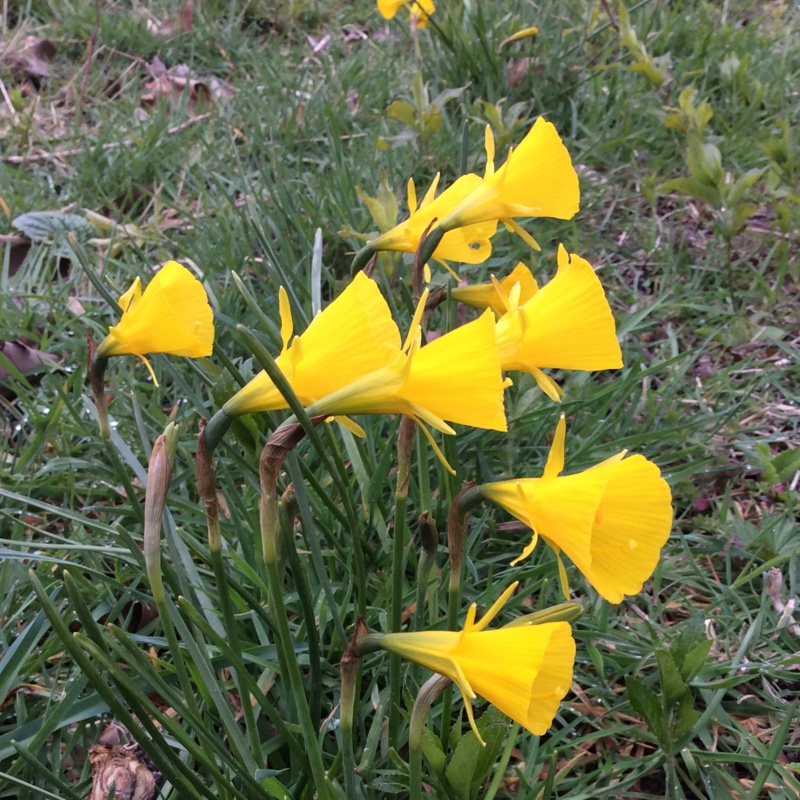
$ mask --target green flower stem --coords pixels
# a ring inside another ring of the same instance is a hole
[[[237,329],[244,341],[275,386],[284,398],[315,449],[320,460],[329,473],[340,494],[348,523],[354,551],[362,552],[361,541],[360,524],[348,483],[348,476],[343,462],[337,463],[333,461],[327,448],[323,443],[315,424],[309,416],[271,355],[250,330],[240,325]],[[366,614],[366,591],[357,600],[358,614]],[[364,577],[361,585],[366,586]]]
[[[125,492],[135,516],[140,524],[144,525],[144,510],[141,504],[136,501],[137,492],[130,478],[129,472],[121,460],[117,451],[116,447],[112,441],[109,439],[104,441],[106,451],[111,460],[117,477],[123,485]]]
[[[358,251],[355,256],[351,266],[350,274],[354,275],[365,268],[376,252],[373,248],[371,243],[368,243]]]
[[[220,651],[222,655],[234,664],[242,664],[238,671],[247,690],[241,697],[246,698],[248,694],[255,698],[262,710],[300,762],[308,762],[304,746],[300,743],[254,679],[246,669],[241,660],[241,650],[234,649],[233,641],[228,641],[217,633],[199,611],[184,597],[180,597],[178,601],[181,609],[186,615]]]
[[[343,717],[340,725],[342,762],[343,766],[345,795],[350,800],[357,800],[363,796],[356,779],[357,775],[354,748],[354,732],[352,718],[346,726]]]
[[[514,723],[510,733],[507,737],[504,749],[496,768],[495,773],[486,793],[484,800],[493,800],[499,788],[504,776],[514,748],[521,727],[519,723]]]
[[[348,641],[341,615],[325,564],[322,548],[310,509],[310,502],[307,496],[307,490],[302,480],[303,474],[302,465],[296,454],[290,452],[286,462],[289,474],[292,480],[298,502],[298,510],[302,526],[303,537],[310,554],[314,572],[326,598],[336,634],[341,640],[343,646]],[[333,647],[335,643],[336,635],[328,646]]]
[[[392,575],[390,632],[399,632],[402,624],[403,571],[405,543],[407,538],[405,520],[407,494],[399,491],[395,495],[394,524],[392,555]],[[398,746],[398,734],[400,714],[401,688],[401,656],[390,654],[390,696],[389,719],[389,741],[392,746]]]
[[[410,773],[409,784],[410,800],[422,800],[423,796],[422,787],[422,743],[425,726],[428,714],[432,705],[439,696],[444,688],[451,684],[449,679],[435,673],[420,689],[413,707],[411,715],[409,734],[409,761]]]
[[[322,683],[320,646],[312,595],[305,572],[300,562],[296,547],[291,524],[286,506],[281,502],[278,507],[278,516],[283,538],[283,550],[288,560],[297,591],[302,615],[305,623],[309,658],[311,687],[309,704],[312,721],[320,719],[322,715],[321,708]]]
[[[135,741],[142,743],[153,742],[154,746],[146,750],[156,766],[175,786],[177,790],[189,796],[208,796],[199,778],[183,761],[163,755],[172,752],[172,747],[166,741],[161,731],[146,716],[139,719],[132,713],[127,703],[120,697],[119,692],[108,685],[105,674],[98,671],[69,629],[67,623],[46,592],[34,571],[30,569],[29,576],[40,605],[57,635],[68,652],[92,686],[106,703],[116,719],[128,729]]]
[[[301,675],[294,652],[293,642],[280,586],[280,576],[277,561],[267,561],[267,569],[269,581],[270,604],[279,634],[276,644],[282,650],[294,699],[298,711],[299,721],[312,775],[319,800],[332,800],[331,787],[326,775],[316,730],[311,718]]]
[[[437,226],[431,230],[429,234],[425,238],[423,243],[419,251],[419,257],[420,263],[424,265],[430,261],[434,252],[440,243],[446,231]]]
[[[263,555],[267,570],[269,603],[272,618],[276,624],[278,634],[276,644],[282,657],[282,667],[289,680],[315,786],[319,800],[331,800],[331,786],[326,776],[317,731],[312,719],[303,682],[294,651],[294,643],[290,629],[285,605],[283,601],[281,570],[278,563],[278,546],[280,538],[277,497],[277,480],[279,471],[288,451],[292,449],[304,432],[296,425],[286,431],[286,436],[277,431],[264,448],[260,461],[260,474],[261,494],[259,510]]]
[[[123,696],[148,729],[159,725],[185,749],[191,757],[202,764],[217,784],[217,791],[245,800],[248,796],[233,786],[230,780],[213,760],[209,759],[206,750],[209,746],[207,733],[204,737],[204,744],[194,739],[179,722],[158,708],[141,690],[125,671],[121,669],[114,659],[103,652],[89,639],[79,634],[75,634],[76,640],[85,651],[95,659],[103,670],[115,683]],[[244,783],[251,791],[259,786],[249,774],[245,773],[242,777]],[[239,767],[235,757],[232,753],[225,756],[229,769]],[[190,715],[193,723],[197,725],[198,719]],[[120,638],[119,645],[124,643]]]
[[[220,547],[210,548],[210,557],[218,589],[218,596],[221,608],[223,625],[230,642],[231,648],[234,653],[241,653],[242,649],[232,605],[232,601]],[[246,682],[242,669],[235,667],[231,669],[239,694],[242,699],[242,710],[253,756],[260,764],[262,761],[262,750],[253,709],[250,699],[251,691]],[[219,534],[217,519],[217,537]]]
[[[394,522],[392,553],[390,632],[395,633],[399,632],[402,626],[404,559],[408,536],[406,520],[406,508],[414,439],[416,432],[416,421],[404,416],[401,420],[397,443],[398,459],[398,473],[395,497]],[[398,747],[398,739],[402,690],[401,681],[401,664],[399,656],[391,654],[390,664],[389,743]]]
[[[483,498],[479,487],[468,483],[454,499],[449,512],[447,535],[450,564],[450,571],[448,595],[448,630],[457,632],[461,595],[461,588],[465,545],[468,519],[472,510]],[[447,750],[450,728],[450,714],[452,702],[452,687],[448,687],[442,697],[442,722],[441,739],[443,750]]]
[[[135,503],[136,492],[130,479],[128,471],[122,463],[112,440],[108,411],[105,397],[104,376],[108,363],[108,359],[95,357],[95,345],[90,333],[87,333],[87,375],[94,399],[101,439],[113,465],[114,471],[125,488],[126,495],[137,519],[140,524],[144,524],[144,511],[139,503]]]
[[[341,690],[340,697],[340,719],[341,753],[344,773],[345,793],[348,800],[360,800],[363,796],[362,786],[356,780],[356,769],[354,747],[354,712],[358,696],[359,678],[363,659],[358,649],[358,639],[364,635],[367,629],[363,617],[358,617],[353,637],[341,658],[340,667]]]
[[[221,408],[209,419],[204,428],[203,435],[206,450],[210,458],[214,451],[233,422],[233,418],[229,417]]]
[[[355,574],[357,605],[357,613],[362,616],[366,614],[367,581],[366,574],[366,568],[364,560],[364,550],[361,538],[361,524],[356,520],[350,527],[350,533],[352,540],[352,547],[350,551],[355,569]],[[325,430],[329,446],[329,451],[339,473],[346,476],[346,467],[331,425],[326,425]]]

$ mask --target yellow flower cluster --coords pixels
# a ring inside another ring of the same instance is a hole
[[[282,286],[278,294],[282,348],[275,363],[308,414],[334,418],[361,434],[351,415],[402,414],[416,421],[434,443],[428,427],[452,436],[454,424],[505,432],[504,391],[511,383],[504,372],[528,372],[547,396],[557,402],[564,393],[545,369],[595,371],[623,366],[612,312],[596,273],[588,261],[558,245],[556,275],[542,287],[522,262],[504,279],[452,289],[453,299],[483,310],[477,318],[426,342],[422,328],[429,292],[423,292],[404,338],[377,283],[361,271],[300,335],[296,335],[287,293]],[[562,414],[542,477],[495,481],[479,487],[480,496],[501,506],[531,529],[533,538],[513,564],[530,554],[541,536],[557,554],[563,587],[568,582],[560,554],[565,553],[600,595],[614,604],[639,591],[654,570],[672,523],[671,493],[657,466],[639,454],[627,457],[624,451],[580,473],[563,476],[566,422]],[[371,241],[370,249],[417,253],[426,230],[437,232],[434,259],[476,264],[488,258],[499,221],[539,249],[516,219],[539,217],[570,219],[579,209],[578,178],[565,146],[551,123],[539,118],[498,170],[494,169],[494,139],[487,128],[485,176],[464,175],[437,196],[438,175],[419,204],[413,181],[408,184],[409,218]],[[380,646],[450,678],[460,689],[473,727],[471,700],[480,694],[534,734],[546,732],[571,682],[575,645],[568,622],[522,624],[491,630],[486,628],[513,591],[512,585],[477,624],[473,604],[462,632],[394,632],[381,637]],[[153,352],[200,358],[213,352],[213,316],[203,285],[176,261],[167,263],[142,291],[140,279],[119,299],[123,315],[96,351],[98,359],[130,354],[143,358]],[[250,413],[288,408],[288,402],[265,371],[261,372],[226,402],[220,412],[226,420]],[[421,27],[435,8],[430,1],[379,0],[379,9],[388,19],[405,6]]]
[[[560,219],[571,219],[579,211],[579,183],[569,153],[552,123],[539,117],[518,147],[512,150],[500,168],[494,169],[494,139],[490,127],[485,128],[486,169],[483,177],[470,173],[459,178],[436,198],[439,174],[418,206],[413,181],[409,181],[408,194],[409,218],[369,241],[369,248],[375,252],[387,250],[415,253],[423,233],[434,222],[431,232],[437,229],[441,237],[431,257],[445,263],[450,260],[471,264],[484,262],[492,254],[491,239],[500,220],[535,250],[540,249],[534,238],[518,224],[517,218],[550,217]]]

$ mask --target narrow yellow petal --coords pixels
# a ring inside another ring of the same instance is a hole
[[[559,475],[564,468],[565,458],[565,444],[566,428],[565,415],[563,412],[559,418],[551,447],[542,477],[545,478],[553,478]]]
[[[510,218],[504,218],[503,221],[509,231],[516,233],[524,242],[534,250],[538,252],[542,250],[537,241],[518,223],[514,220]]]
[[[485,178],[490,177],[494,172],[495,145],[494,136],[490,126],[486,124],[484,140],[486,155],[486,161]]]
[[[119,297],[119,306],[123,312],[127,312],[129,309],[132,302],[138,301],[142,294],[141,284],[141,280],[139,276],[137,276],[129,289]]]
[[[508,276],[500,280],[500,283],[507,292],[516,284],[520,284],[520,293],[519,302],[522,304],[526,303],[538,290],[538,284],[530,270],[524,263],[520,261]]]
[[[336,422],[359,438],[366,439],[366,433],[364,429],[347,416],[335,416],[330,418],[331,420]]]
[[[279,313],[281,325],[280,332],[284,350],[286,350],[292,337],[293,331],[293,322],[290,303],[289,302],[288,295],[284,287],[280,285],[279,290]]]
[[[437,172],[427,190],[420,205],[420,210],[428,206],[433,202],[440,179],[441,173]],[[409,204],[409,212],[411,216],[414,213],[411,209]]]
[[[551,399],[555,402],[560,403],[565,393],[554,379],[536,367],[529,367],[527,371],[534,377],[540,389]]]
[[[414,178],[409,178],[407,189],[407,202],[410,216],[416,212],[417,208],[417,201],[415,185],[413,179]]]

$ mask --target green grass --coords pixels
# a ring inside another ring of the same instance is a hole
[[[243,322],[277,353],[277,286],[288,287],[299,331],[310,316],[314,231],[322,229],[323,302],[346,285],[358,239],[342,232],[376,230],[355,188],[374,196],[384,169],[404,215],[407,178],[423,187],[438,170],[448,184],[466,167],[482,172],[485,106],[525,104],[507,140],[516,143],[540,113],[561,131],[581,175],[581,213],[571,222],[540,220],[530,227],[544,251],[533,257],[519,239],[501,232],[488,264],[461,270],[470,281],[505,272],[521,258],[550,278],[558,241],[599,267],[622,337],[625,368],[617,373],[562,375],[569,426],[567,468],[577,471],[625,447],[658,462],[674,491],[675,527],[661,563],[641,595],[610,607],[572,570],[572,589],[582,601],[575,683],[547,736],[504,735],[505,761],[497,773],[491,764],[477,796],[528,798],[706,797],[784,800],[798,794],[797,635],[764,592],[768,568],[781,570],[784,602],[799,591],[797,529],[800,404],[797,245],[800,162],[800,35],[796,5],[640,3],[631,20],[651,56],[670,56],[669,80],[654,88],[634,64],[601,6],[580,2],[473,4],[475,15],[442,0],[431,27],[419,33],[420,61],[404,24],[383,22],[370,2],[196,3],[191,31],[158,37],[145,23],[177,18],[181,3],[105,4],[98,22],[93,3],[34,0],[11,7],[2,42],[47,37],[58,49],[41,86],[0,60],[0,151],[1,214],[0,340],[24,341],[57,359],[34,377],[13,373],[12,388],[0,402],[0,798],[87,797],[92,783],[87,751],[114,720],[127,729],[166,778],[161,797],[274,797],[311,797],[294,701],[278,657],[265,576],[260,568],[257,458],[269,426],[265,419],[234,429],[217,453],[226,588],[215,573],[193,475],[197,420],[210,415],[235,387],[219,358],[191,362],[154,356],[159,388],[133,358],[113,361],[107,375],[117,447],[107,450],[98,434],[85,381],[85,329],[100,337],[115,317],[60,234],[25,245],[10,220],[30,211],[94,212],[135,229],[78,233],[78,249],[114,296],[168,257],[198,266],[215,306],[219,347],[245,376],[254,366],[235,325]],[[299,563],[288,564],[284,600],[327,771],[341,785],[338,663],[362,601],[371,630],[388,630],[397,420],[369,419],[363,443],[326,426],[318,432],[334,471],[306,441],[288,458],[280,488],[294,482],[302,515],[296,538]],[[558,412],[527,378],[518,376],[507,400],[509,434],[459,430],[452,482],[422,442],[408,495],[408,522],[426,507],[443,533],[451,496],[463,482],[539,473]],[[524,583],[508,608],[516,612],[560,602],[552,552],[542,546],[520,568],[507,567],[527,533],[507,529],[502,513],[484,506],[475,513],[467,540],[465,601],[485,606],[513,579]],[[754,207],[741,230],[725,236],[720,208],[656,188],[689,172],[686,132],[662,122],[690,86],[714,109],[702,138],[718,147],[729,182],[751,169],[767,169],[741,199]],[[361,797],[408,795],[407,718],[390,750],[380,732],[388,707],[388,656],[372,655],[365,662],[356,709],[355,745]],[[170,624],[156,614],[140,548],[142,483],[152,446],[176,404],[180,435],[163,534],[167,612],[182,647],[169,647]],[[412,82],[419,69],[433,99],[442,90],[464,87],[429,137],[381,150],[376,143],[404,133],[385,111],[394,100],[412,101]],[[215,77],[231,89],[208,107],[193,107],[188,94],[144,110],[141,104],[156,56],[169,68],[182,64],[210,88]],[[398,259],[377,276],[404,329],[409,318],[407,272]],[[633,677],[667,704],[673,728],[655,731],[625,687]],[[433,623],[447,614],[447,557],[441,547],[426,613]],[[449,720],[435,704],[427,725],[436,734],[453,725],[448,760],[467,737],[460,702]],[[708,639],[711,650],[685,684],[669,684],[673,662]],[[361,599],[352,572],[352,525],[363,539],[367,586]],[[265,328],[234,285],[231,270],[241,275],[273,329]],[[459,796],[426,760],[422,770],[436,797]],[[427,673],[405,667],[404,715]],[[415,602],[414,553],[408,552],[404,605]],[[539,37],[498,49],[505,37],[535,24]],[[509,63],[532,57],[521,84],[508,83]],[[317,628],[320,660],[310,651],[309,627]],[[245,691],[259,698],[251,713],[241,711]]]

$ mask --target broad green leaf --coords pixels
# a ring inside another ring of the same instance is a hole
[[[422,752],[433,770],[438,774],[444,772],[446,765],[446,757],[443,751],[440,738],[426,728],[423,733],[422,742]]]
[[[489,708],[476,723],[487,746],[482,746],[474,732],[470,730],[462,736],[447,767],[446,776],[458,800],[471,800],[476,797],[480,788],[490,771],[499,754],[508,726],[507,718],[494,708]]]
[[[675,663],[672,652],[666,649],[660,649],[655,652],[656,661],[659,671],[661,683],[661,688],[665,703],[667,707],[680,700],[689,690],[682,678],[680,673]]]
[[[772,464],[780,480],[787,480],[793,476],[800,468],[800,447],[795,447],[784,451],[777,456],[772,460]]]
[[[642,681],[632,676],[626,676],[626,688],[628,700],[633,709],[644,721],[651,732],[660,740],[663,727],[664,712],[659,697],[646,686]]]
[[[706,661],[713,642],[712,640],[707,640],[691,649],[686,655],[679,667],[680,675],[687,684],[700,672]]]
[[[680,177],[666,182],[658,187],[659,193],[673,192],[685,195],[707,203],[717,208],[720,203],[720,198],[718,190],[699,181],[693,178]]]
[[[64,239],[71,231],[79,241],[85,241],[97,234],[96,228],[81,215],[65,213],[58,211],[35,211],[25,213],[16,217],[11,224],[35,242],[51,242],[59,238]]]
[[[745,192],[757,182],[764,174],[767,170],[767,167],[759,169],[752,169],[743,174],[733,185],[728,193],[727,201],[730,205],[734,205],[738,204]]]
[[[413,105],[406,101],[399,100],[391,102],[387,110],[387,114],[390,118],[395,119],[412,128],[416,126],[416,113]]]

